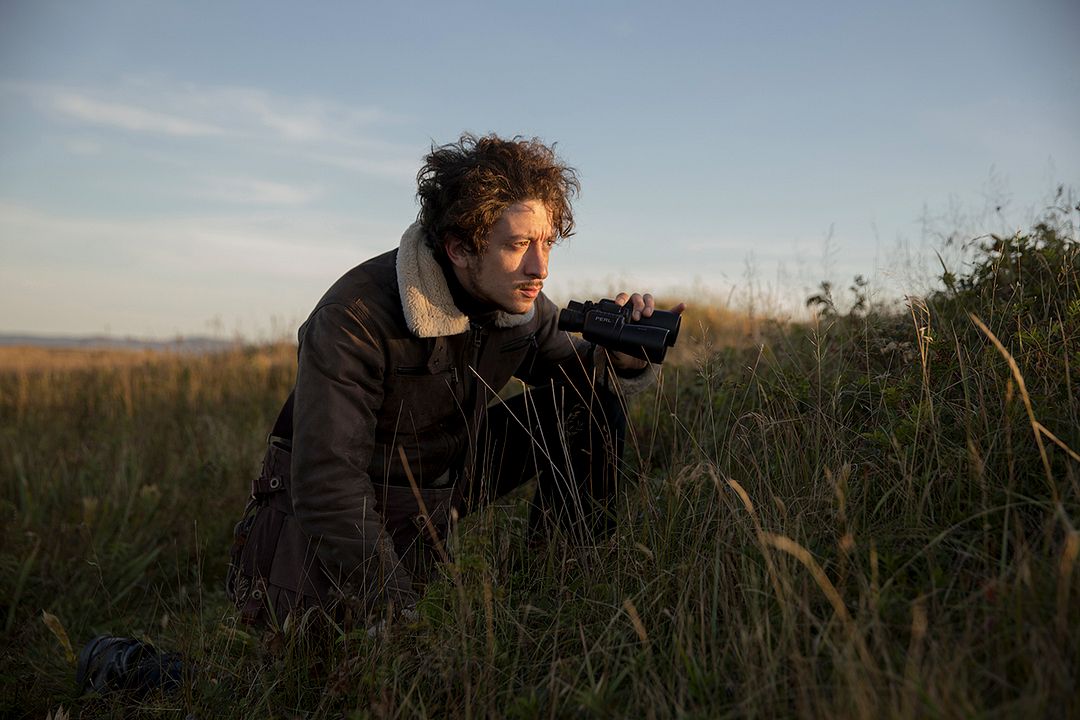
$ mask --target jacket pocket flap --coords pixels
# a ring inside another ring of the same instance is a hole
[[[286,516],[281,526],[276,550],[267,580],[272,584],[325,602],[328,598],[329,583],[316,556],[314,543],[303,533],[292,516]]]

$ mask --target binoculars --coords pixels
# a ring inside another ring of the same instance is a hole
[[[558,321],[558,328],[564,331],[581,333],[584,339],[612,350],[654,363],[662,363],[668,348],[674,346],[680,329],[681,315],[672,312],[654,309],[653,314],[636,321],[632,319],[633,308],[629,304],[621,306],[608,298],[596,302],[588,301],[584,302],[570,301],[567,307],[561,310]]]

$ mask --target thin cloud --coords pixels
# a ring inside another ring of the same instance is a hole
[[[47,99],[50,108],[59,114],[91,124],[139,132],[162,134],[170,136],[189,137],[221,135],[224,130],[211,124],[151,110],[133,105],[99,100],[79,93],[55,91],[48,94]]]
[[[401,157],[385,159],[376,159],[357,152],[353,152],[340,155],[335,155],[320,153],[310,153],[303,156],[306,160],[363,174],[381,177],[398,181],[407,185],[413,185],[419,164],[419,159],[412,157]]]
[[[149,103],[168,109],[182,109],[232,133],[246,137],[262,134],[280,141],[299,144],[331,143],[377,152],[400,150],[399,146],[373,137],[373,127],[399,124],[408,119],[386,112],[377,106],[361,107],[322,98],[278,95],[256,87],[223,85],[211,86],[188,83],[170,83],[167,79],[129,77],[120,85]]]
[[[115,278],[119,267],[130,271],[128,275],[135,276],[167,267],[170,274],[182,275],[198,282],[210,282],[209,278],[224,275],[259,279],[276,278],[302,281],[306,279],[336,277],[342,269],[395,245],[402,229],[328,214],[285,215],[268,211],[235,215],[143,219],[106,219],[57,213],[0,199],[0,237],[4,238],[5,265],[31,273],[61,266],[80,266],[88,274],[104,272]]]
[[[83,138],[66,138],[63,142],[65,149],[73,155],[86,156],[100,155],[102,151],[102,146],[96,141]]]
[[[409,121],[375,107],[356,106],[315,97],[294,97],[274,94],[255,87],[198,85],[189,83],[171,83],[165,78],[128,78],[109,88],[82,88],[26,83],[0,82],[0,95],[14,94],[32,99],[32,106],[46,113],[86,125],[147,134],[185,138],[193,142],[219,142],[225,138],[231,143],[225,152],[247,149],[344,169],[355,173],[410,183],[418,160],[418,149],[378,137],[384,127]],[[263,195],[275,194],[264,188]]]
[[[167,87],[164,92],[159,92],[159,101],[167,105],[193,108],[205,115],[220,118],[219,122],[228,123],[234,132],[266,133],[280,140],[301,143],[327,141],[332,135],[328,125],[327,114],[319,101],[290,98],[277,98],[265,91],[256,88],[225,86],[202,86],[184,84],[178,87]],[[141,85],[142,81],[135,80],[135,86]]]
[[[301,206],[309,203],[321,194],[321,189],[313,187],[306,187],[279,182],[254,178],[234,177],[218,177],[205,180],[205,189],[198,194],[204,197],[208,197],[221,201],[243,204],[281,206]]]

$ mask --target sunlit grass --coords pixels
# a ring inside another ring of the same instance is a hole
[[[268,428],[293,379],[293,347],[257,348],[200,357],[124,355],[122,361],[4,363],[0,376],[0,617],[4,638],[0,713],[39,717],[61,705],[90,717],[141,708],[148,716],[472,717],[601,716],[800,717],[1063,716],[1079,713],[1076,691],[1080,662],[1080,462],[1074,454],[1080,446],[1080,266],[1075,236],[1053,246],[1044,232],[1027,245],[1018,238],[985,255],[971,288],[958,283],[897,313],[829,311],[810,324],[772,324],[725,306],[692,306],[662,385],[630,402],[630,434],[615,536],[596,546],[556,541],[537,553],[525,549],[522,492],[493,505],[462,524],[450,543],[454,559],[421,600],[417,623],[396,626],[384,637],[328,626],[315,615],[291,621],[285,632],[269,638],[236,624],[222,589],[228,543]],[[74,699],[71,659],[41,611],[54,615],[77,647],[98,632],[134,635],[183,652],[198,668],[194,688],[170,697]]]

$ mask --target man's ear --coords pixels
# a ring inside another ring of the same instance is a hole
[[[454,233],[447,233],[444,237],[444,249],[447,256],[454,265],[463,269],[469,267],[472,256],[462,239]]]

